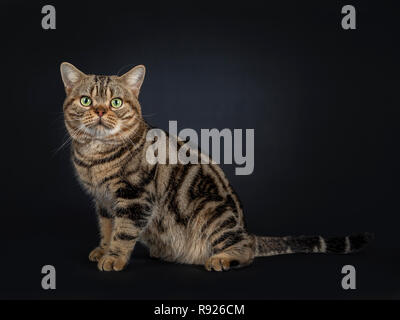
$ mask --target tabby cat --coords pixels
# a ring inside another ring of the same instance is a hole
[[[150,256],[174,262],[204,265],[207,270],[221,271],[248,265],[257,257],[294,253],[347,253],[359,250],[370,241],[371,235],[366,233],[344,237],[326,238],[319,236],[260,237],[247,232],[240,201],[219,166],[215,164],[150,164],[146,159],[146,150],[153,142],[145,138],[151,127],[144,121],[138,98],[145,74],[145,66],[138,65],[122,76],[86,75],[69,63],[62,63],[60,69],[66,92],[66,97],[63,107],[66,127],[72,140],[72,160],[80,183],[94,200],[98,217],[101,238],[99,246],[89,253],[89,260],[97,262],[98,269],[105,271],[119,271],[126,267],[136,242],[140,241],[149,248]]]

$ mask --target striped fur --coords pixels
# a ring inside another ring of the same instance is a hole
[[[341,238],[303,237],[286,237],[282,238],[258,237],[247,232],[240,202],[220,167],[214,164],[149,164],[144,154],[153,141],[146,141],[146,135],[150,127],[143,119],[138,98],[145,71],[143,66],[136,67],[121,77],[86,75],[68,63],[62,63],[61,72],[67,94],[64,104],[65,125],[72,138],[71,155],[78,179],[84,188],[95,201],[101,237],[99,246],[90,253],[89,260],[98,262],[98,268],[105,271],[122,270],[127,264],[137,241],[141,241],[150,249],[150,256],[174,262],[204,265],[207,270],[219,271],[250,264],[256,256],[303,252],[325,252],[346,253],[361,249],[369,240],[368,234]],[[123,106],[117,109],[111,106],[110,101],[117,97],[123,99]],[[79,102],[82,96],[91,97],[92,105],[85,107]]]

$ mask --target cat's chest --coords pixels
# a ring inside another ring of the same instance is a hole
[[[110,190],[110,183],[115,179],[109,179],[116,176],[120,170],[120,165],[119,161],[107,161],[107,158],[96,158],[94,161],[91,156],[75,150],[75,153],[73,159],[74,166],[79,180],[86,190],[97,198],[111,197]]]
[[[84,173],[80,175],[78,173],[78,178],[84,188],[90,196],[98,202],[102,204],[106,208],[111,208],[113,203],[115,202],[115,193],[112,192],[112,186],[110,185],[111,181],[107,181],[107,172],[103,170],[89,169]]]
[[[118,165],[111,166],[101,165],[96,165],[85,170],[81,170],[81,168],[76,168],[80,180],[87,182],[87,184],[91,186],[93,190],[99,192],[104,192],[107,188],[108,190],[110,183],[114,180],[110,178],[116,175],[120,169]]]

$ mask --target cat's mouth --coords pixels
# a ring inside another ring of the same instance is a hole
[[[95,126],[100,127],[102,127],[106,129],[109,129],[105,124],[103,121],[102,123],[100,119],[99,122],[94,126],[97,127]]]
[[[99,118],[97,122],[92,126],[92,128],[96,128],[108,130],[112,130],[114,126],[112,126],[106,122],[103,118],[103,121],[102,118]]]

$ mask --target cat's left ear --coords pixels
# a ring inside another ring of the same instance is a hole
[[[127,86],[132,90],[136,97],[140,96],[139,95],[140,89],[144,80],[145,74],[145,67],[142,65],[138,65],[120,77],[120,78],[125,84]]]

